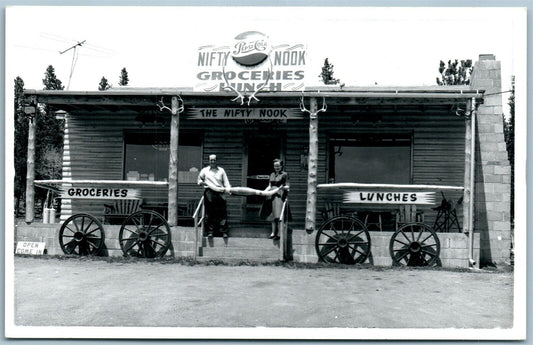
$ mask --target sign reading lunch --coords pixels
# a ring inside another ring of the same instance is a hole
[[[208,45],[199,47],[198,52],[195,91],[210,92],[232,90],[241,93],[245,92],[270,91],[304,91],[304,87],[306,59],[306,47],[302,44],[288,44],[272,45],[268,36],[255,30],[238,34],[230,45]]]
[[[344,192],[344,202],[347,203],[380,204],[421,204],[430,205],[435,204],[435,192],[415,192],[381,191],[353,191],[353,192]]]

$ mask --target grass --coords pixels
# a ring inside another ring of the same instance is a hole
[[[383,271],[394,270],[417,270],[438,271],[496,273],[513,272],[514,267],[510,265],[491,266],[480,269],[459,268],[427,267],[386,266],[376,266],[369,264],[360,264],[350,265],[318,262],[316,263],[288,262],[276,261],[264,262],[260,261],[235,259],[231,260],[211,259],[205,259],[195,260],[191,257],[174,257],[152,258],[141,258],[113,256],[114,257],[92,256],[56,255],[43,255],[41,256],[16,254],[17,257],[29,257],[42,260],[56,260],[60,261],[65,260],[86,262],[89,261],[98,261],[110,263],[127,263],[131,264],[142,263],[177,264],[188,266],[249,266],[256,267],[261,266],[282,267],[290,269],[343,269]]]

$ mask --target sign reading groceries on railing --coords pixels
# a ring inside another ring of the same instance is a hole
[[[65,187],[61,192],[61,198],[74,199],[110,199],[114,200],[121,199],[136,199],[140,197],[140,192],[138,189],[124,188],[102,187]]]
[[[422,204],[431,205],[436,203],[435,196],[435,192],[420,192],[398,191],[350,191],[344,193],[344,202],[347,203],[381,204]]]

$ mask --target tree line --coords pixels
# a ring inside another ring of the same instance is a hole
[[[57,119],[55,112],[49,110],[45,105],[40,104],[35,108],[37,112],[35,134],[35,176],[36,180],[49,179],[62,179],[62,172],[63,141],[64,125],[62,119]],[[28,136],[28,119],[24,111],[24,80],[18,75],[14,81],[14,165],[15,171],[14,184],[15,213],[18,217],[23,209],[26,187]],[[45,90],[64,90],[64,86],[61,80],[57,77],[53,66],[49,65],[46,70],[42,82]],[[37,203],[42,205],[46,197],[46,191],[38,187],[35,192],[35,199]],[[127,69],[123,68],[119,77],[119,85],[124,86],[128,85],[129,79]],[[102,82],[101,80],[98,90],[108,90],[112,86],[107,83],[107,79],[103,78],[108,86],[101,88]]]

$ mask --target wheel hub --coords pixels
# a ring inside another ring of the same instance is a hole
[[[416,242],[411,242],[409,246],[409,251],[412,253],[419,253],[421,250],[421,245],[420,243],[415,241]]]
[[[144,230],[143,230],[139,232],[139,239],[142,241],[146,241],[149,237],[148,233]]]
[[[337,242],[338,247],[342,248],[346,248],[348,246],[348,242],[346,238],[344,237],[340,238],[339,238]]]
[[[79,231],[74,234],[74,240],[78,242],[82,242],[85,238],[85,235],[81,232]]]

